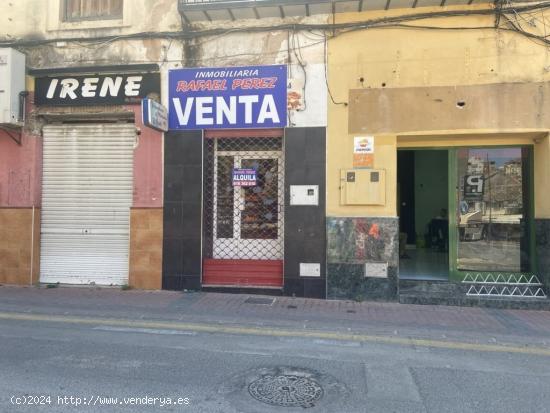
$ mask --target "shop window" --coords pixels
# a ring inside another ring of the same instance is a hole
[[[459,189],[457,218],[458,230],[458,259],[457,266],[459,270],[511,272],[522,272],[530,270],[529,263],[529,207],[531,200],[529,193],[529,153],[528,148],[510,147],[508,148],[482,148],[462,149],[458,151],[458,177],[457,188]]]
[[[123,15],[123,0],[63,0],[62,7],[63,7],[62,12],[63,21],[70,22],[76,21],[97,20],[122,19]]]

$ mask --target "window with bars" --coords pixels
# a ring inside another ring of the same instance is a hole
[[[62,13],[63,21],[71,22],[72,21],[99,20],[120,19],[123,17],[123,0],[62,0]]]

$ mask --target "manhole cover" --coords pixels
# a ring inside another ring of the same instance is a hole
[[[307,377],[302,377],[294,375],[282,374],[278,375],[267,375],[256,380],[249,384],[248,389],[250,395],[257,400],[264,403],[277,406],[288,407],[300,407],[304,408],[313,407],[318,400],[323,396],[323,388],[314,380]]]
[[[299,411],[310,407],[308,411],[339,412],[349,412],[364,411],[364,402],[360,396],[355,397],[345,384],[331,374],[300,366],[257,366],[240,372],[224,380],[218,390],[221,397],[234,407],[234,411],[245,413],[265,413],[277,410],[282,412]],[[322,365],[326,368],[333,370],[344,377],[349,374],[349,366],[341,366],[341,362],[322,361]],[[361,376],[364,374],[361,366]]]
[[[251,304],[266,305],[271,305],[274,303],[275,299],[276,298],[259,297],[250,297],[245,300],[245,303]]]

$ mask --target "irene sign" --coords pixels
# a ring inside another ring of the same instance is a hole
[[[35,79],[35,105],[44,105],[60,106],[64,105],[75,106],[100,105],[119,105],[140,103],[141,99],[152,93],[160,93],[160,73],[145,73],[143,74],[107,74],[84,76],[71,76],[39,77]]]
[[[178,129],[255,128],[264,128],[285,127],[287,119],[286,111],[287,105],[287,68],[283,65],[259,66],[182,69],[169,71],[169,129],[174,130]]]

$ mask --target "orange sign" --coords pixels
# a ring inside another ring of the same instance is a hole
[[[353,167],[356,168],[372,168],[374,165],[374,155],[372,154],[360,154],[354,153],[353,156]]]
[[[353,165],[354,168],[372,168],[374,161],[374,136],[364,136],[362,137],[354,137]]]

